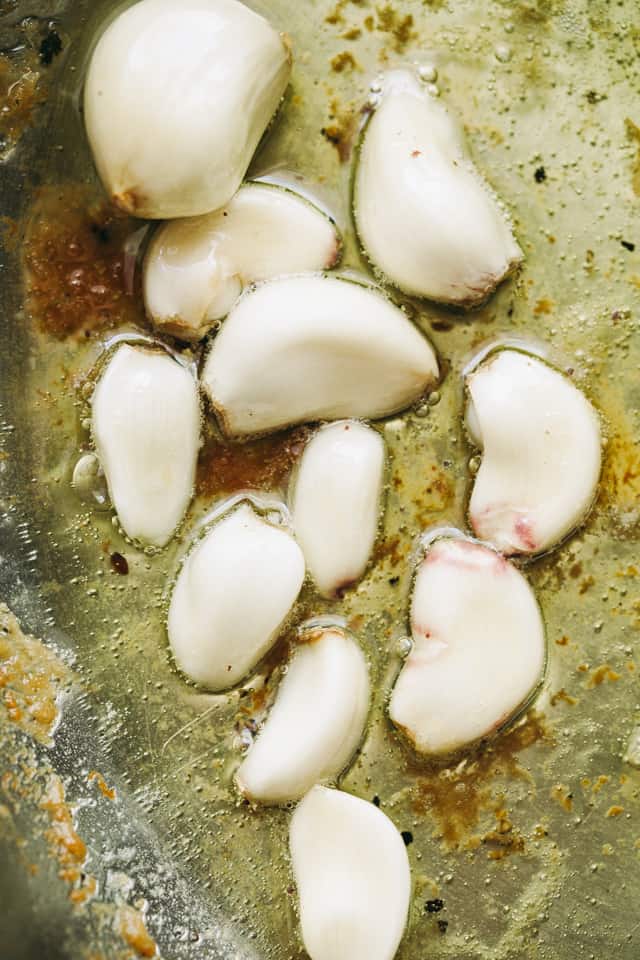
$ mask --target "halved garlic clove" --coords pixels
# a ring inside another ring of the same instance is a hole
[[[148,315],[157,327],[182,339],[200,340],[217,320],[226,316],[245,285],[281,275],[328,269],[335,265],[339,257],[341,241],[335,225],[328,216],[305,199],[289,190],[266,183],[248,183],[243,185],[224,209],[196,218],[187,218],[166,223],[155,233],[146,256],[144,268],[144,296]]]
[[[302,422],[349,417],[380,418],[407,407],[436,383],[438,364],[431,345],[408,320],[402,311],[375,289],[344,279],[311,274],[269,281],[247,293],[238,301],[215,339],[203,371],[203,384],[228,435],[241,437],[262,434]]]
[[[91,58],[84,93],[85,124],[98,171],[114,203],[132,215],[150,219],[198,215],[224,206],[239,187],[256,147],[286,88],[291,68],[291,55],[285,39],[263,18],[235,0],[141,0],[118,15],[101,36]]]
[[[92,398],[92,431],[97,453],[106,477],[111,500],[125,533],[133,539],[157,547],[165,546],[183,517],[192,496],[200,437],[201,414],[197,383],[187,368],[163,351],[121,344],[114,352],[98,382]]]
[[[171,648],[178,667],[192,680],[215,691],[230,687],[243,678],[267,652],[275,640],[299,593],[305,574],[303,554],[293,538],[286,530],[275,526],[260,517],[247,504],[243,504],[217,522],[188,555],[180,571],[172,594],[168,617],[168,631]]]
[[[365,127],[354,184],[354,213],[359,237],[370,260],[388,280],[407,293],[458,306],[470,307],[483,301],[523,257],[502,209],[469,157],[459,125],[442,102],[432,96],[411,72],[401,69],[386,75],[380,103]]]
[[[531,587],[518,570],[494,550],[467,539],[438,539],[430,546],[416,576],[411,608],[412,649],[394,687],[390,705],[390,719],[407,735],[420,753],[435,754],[450,752],[481,739],[504,724],[529,699],[541,679],[545,661],[545,635],[540,611]]]
[[[374,805],[341,791],[315,786],[299,804],[292,817],[290,829],[290,851],[299,900],[302,937],[311,960],[392,960],[402,938],[407,920],[411,889],[410,870],[406,848],[399,832],[389,818]]]
[[[308,443],[303,453],[293,482],[292,507],[293,524],[309,570],[320,592],[327,596],[334,596],[339,590],[356,582],[363,574],[369,561],[378,528],[383,481],[385,452],[383,439],[376,431],[356,420],[335,422],[322,427]]]
[[[471,524],[477,536],[492,543],[505,554],[542,552],[557,544],[583,520],[594,500],[601,469],[601,434],[598,418],[590,403],[569,379],[540,359],[514,349],[500,349],[467,375],[466,384],[468,392],[467,425],[473,440],[482,449],[482,462],[474,481],[469,508]]]
[[[295,651],[267,719],[236,775],[236,782],[241,792],[250,799],[269,804],[277,804],[299,799],[317,782],[335,778],[347,767],[361,740],[368,711],[370,693],[368,671],[362,651],[354,640],[337,627],[309,630]]]

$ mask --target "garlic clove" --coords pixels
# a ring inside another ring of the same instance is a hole
[[[243,678],[267,652],[277,637],[298,596],[305,574],[302,552],[290,534],[261,518],[247,504],[243,504],[215,524],[187,556],[174,586],[168,616],[168,631],[171,648],[177,665],[190,679],[215,691],[230,687]]]
[[[256,147],[283,94],[289,78],[292,59],[285,39],[263,18],[234,0],[140,0],[115,18],[100,37],[92,55],[86,79],[84,101],[86,129],[98,171],[113,201],[130,215],[148,218],[171,218],[204,214],[227,203],[240,185]]]
[[[176,220],[162,225],[154,235],[145,259],[143,284],[147,313],[156,327],[183,339],[200,340],[216,322],[227,314],[245,285],[281,275],[332,268],[339,258],[341,241],[335,225],[328,216],[305,199],[289,190],[266,183],[245,183],[224,209],[201,217]]]
[[[525,704],[539,683],[545,664],[545,635],[540,611],[531,587],[518,570],[494,550],[467,539],[438,539],[429,547],[416,575],[411,607],[412,649],[395,684],[390,703],[390,719],[408,736],[419,753],[438,754],[453,751],[478,740],[499,728]]]
[[[601,434],[598,418],[590,403],[569,379],[540,359],[514,349],[501,349],[493,353],[466,377],[468,395],[467,423],[474,442],[482,449],[482,462],[475,479],[469,506],[470,521],[477,536],[492,543],[505,554],[521,553],[532,554],[547,550],[559,542],[584,519],[594,500],[601,469]]]
[[[501,281],[523,258],[503,211],[469,157],[459,125],[441,101],[433,97],[410,71],[400,70],[386,74],[381,101],[365,127],[354,184],[354,215],[360,240],[373,265],[390,281],[404,292],[448,304],[469,307],[484,301]]]
[[[200,438],[200,407],[197,383],[187,368],[165,352],[122,344],[114,352],[98,382],[92,398],[92,431],[97,453],[106,477],[111,500],[125,533],[133,539],[157,547],[164,547],[182,519],[192,497]]]
[[[323,426],[308,443],[302,455],[293,484],[292,505],[293,524],[309,570],[320,592],[327,596],[335,596],[338,591],[358,581],[366,569],[376,537],[379,522],[384,471],[385,448],[381,436],[371,428],[357,421],[349,420]]]
[[[406,926],[411,890],[410,868],[406,849],[400,834],[389,818],[374,805],[341,791],[315,786],[299,804],[292,817],[290,829],[290,850],[299,899],[301,929],[305,948],[311,960],[393,960]]]
[[[345,279],[309,274],[269,281],[244,294],[229,315],[215,339],[203,370],[203,385],[227,434],[239,437],[263,434],[294,424],[322,419],[379,418],[406,408],[434,385],[439,371],[434,349],[399,309],[375,289]]]
[[[299,799],[317,782],[336,778],[350,762],[362,738],[368,711],[370,690],[367,665],[361,649],[353,639],[337,628],[320,628],[308,632],[294,652],[266,721],[235,776],[240,792],[252,800],[270,804],[277,804]]]

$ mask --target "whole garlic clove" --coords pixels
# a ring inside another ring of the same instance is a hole
[[[219,520],[187,556],[174,586],[168,616],[168,634],[173,655],[180,670],[194,681],[216,691],[230,687],[245,677],[271,647],[296,600],[305,576],[304,558],[300,549],[290,534],[261,518],[245,503]]]
[[[348,418],[380,418],[406,408],[435,384],[439,369],[433,348],[397,307],[375,289],[344,279],[310,274],[269,281],[245,294],[230,313],[214,341],[203,371],[203,384],[227,434],[238,437],[264,434],[302,422]]]
[[[594,500],[601,469],[601,433],[597,415],[585,396],[562,374],[540,359],[514,349],[502,349],[495,352],[466,376],[468,394],[467,425],[473,440],[482,450],[481,465],[475,478],[469,506],[470,521],[477,536],[490,542],[505,554],[533,554],[548,550],[563,539],[584,519]]]
[[[336,778],[348,765],[362,738],[368,711],[370,690],[367,666],[362,651],[355,641],[340,629],[329,627],[309,631],[295,650],[266,721],[235,776],[241,793],[252,800],[268,804],[277,804],[299,799],[317,782]]]
[[[299,899],[301,928],[305,948],[312,960],[392,960],[402,938],[407,920],[411,889],[410,867],[404,842],[391,820],[374,805],[341,791],[315,786],[299,804],[292,817],[290,829],[290,850]]]
[[[407,293],[448,304],[469,307],[484,301],[523,258],[505,215],[469,157],[460,128],[443,103],[432,96],[411,72],[399,69],[386,75],[380,103],[365,127],[354,184],[354,215],[360,240],[373,265],[392,283]]]
[[[450,752],[483,738],[506,723],[530,697],[541,679],[545,661],[545,633],[540,611],[531,587],[518,570],[494,550],[467,539],[438,539],[429,548],[416,576],[411,608],[411,626],[413,646],[394,687],[389,710],[393,723],[405,732],[419,753],[438,754]]]
[[[173,218],[207,213],[226,204],[240,185],[256,147],[283,94],[290,76],[291,58],[287,43],[266,20],[235,0],[141,0],[121,13],[103,32],[92,55],[85,84],[84,103],[86,129],[98,171],[113,201],[130,215],[148,218]]]
[[[293,482],[292,505],[293,524],[309,570],[320,592],[327,596],[335,596],[338,591],[358,581],[367,567],[378,529],[384,470],[385,449],[383,440],[377,432],[360,422],[351,420],[333,423],[322,427],[308,443],[303,453]]]
[[[305,199],[287,189],[264,183],[248,183],[243,185],[224,209],[196,218],[188,218],[165,223],[154,235],[145,258],[143,283],[147,313],[157,328],[186,340],[200,340],[216,321],[226,316],[245,285],[283,275],[331,268],[339,260],[341,241],[335,225],[328,216]]]
[[[98,382],[92,398],[92,431],[97,453],[106,477],[111,500],[125,533],[134,540],[157,547],[164,547],[182,519],[192,497],[200,438],[201,415],[197,383],[187,368],[163,351],[121,344],[114,352]]]

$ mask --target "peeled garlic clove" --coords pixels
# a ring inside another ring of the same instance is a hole
[[[255,149],[284,92],[290,73],[290,52],[284,40],[267,21],[236,0],[142,0],[122,12],[103,32],[93,53],[86,78],[84,104],[86,128],[98,171],[113,201],[131,215],[148,218],[170,218],[202,214],[225,205],[239,187]]]
[[[370,690],[367,666],[362,651],[353,639],[337,628],[319,629],[307,634],[294,652],[266,722],[250,749],[236,776],[236,782],[241,792],[250,799],[264,803],[275,804],[300,799],[316,782],[336,778],[347,766],[361,741],[368,711]]]
[[[183,517],[192,496],[200,437],[200,408],[197,384],[189,371],[165,352],[122,344],[116,349],[97,385],[92,398],[92,430],[97,453],[106,477],[111,500],[125,533],[133,539],[157,547],[165,546]]]
[[[502,726],[528,699],[540,681],[545,661],[545,636],[540,611],[531,587],[517,569],[492,549],[466,539],[439,539],[431,545],[417,572],[411,607],[411,626],[413,646],[396,683],[390,703],[390,717],[423,754],[438,754],[452,751],[478,740]]]
[[[301,422],[349,417],[379,418],[406,408],[435,383],[439,367],[432,347],[398,308],[375,289],[342,279],[317,275],[307,275],[271,280],[244,295],[226,319],[213,344],[203,371],[203,384],[227,433],[232,436],[259,435]]]
[[[241,680],[257,663],[273,644],[299,593],[305,574],[304,560],[301,551],[290,534],[261,518],[248,505],[243,504],[218,522],[192,550],[185,560],[174,587],[168,615],[168,631],[171,648],[178,667],[191,679],[215,691],[229,687]]]
[[[471,523],[477,536],[490,542],[506,554],[543,552],[556,544],[583,520],[594,500],[601,469],[601,434],[597,415],[583,394],[562,374],[538,358],[513,349],[502,349],[492,354],[467,376],[468,403],[467,422],[473,440],[482,450],[482,461],[474,482],[469,509]]]
[[[411,890],[410,870],[406,849],[400,834],[386,815],[374,805],[341,791],[315,786],[300,803],[293,815],[290,828],[290,850],[299,899],[301,928],[305,948],[311,960],[393,960],[406,926]]]
[[[327,269],[336,263],[340,250],[340,238],[333,222],[325,214],[302,197],[287,189],[263,183],[244,184],[224,209],[196,218],[187,218],[166,223],[155,233],[146,256],[144,268],[144,295],[148,315],[157,327],[183,339],[200,340],[216,321],[227,314],[245,285],[281,275]]]
[[[293,486],[292,505],[293,524],[309,570],[320,592],[327,596],[334,596],[338,590],[354,583],[362,576],[369,560],[378,528],[384,469],[384,442],[379,434],[359,421],[338,421],[322,427],[310,441],[303,452]]]
[[[502,210],[470,159],[459,126],[443,103],[431,95],[410,71],[399,70],[386,75],[381,101],[368,123],[364,133],[354,185],[354,213],[359,237],[373,265],[390,281],[405,292],[444,303],[468,307],[485,300],[506,275],[520,262],[523,256]]]

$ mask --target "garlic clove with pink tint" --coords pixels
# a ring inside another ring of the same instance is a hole
[[[298,805],[290,822],[290,852],[299,901],[301,930],[305,948],[311,960],[393,960],[406,927],[411,893],[411,877],[406,847],[400,834],[390,819],[375,805],[341,791],[315,786]]]
[[[176,664],[190,679],[214,691],[225,689],[235,684],[248,674],[274,643],[296,600],[305,576],[304,557],[289,531],[264,520],[246,502],[218,521],[190,551],[183,564],[173,588],[168,615],[168,636]]]
[[[548,550],[561,541],[583,521],[594,501],[601,468],[601,433],[598,417],[590,403],[570,379],[537,357],[514,349],[500,349],[492,353],[466,376],[468,400],[466,420],[471,438],[482,452],[481,465],[474,479],[469,508],[470,521],[476,536],[493,544],[505,554],[536,554]]]
[[[442,538],[432,542],[417,570],[411,605],[411,630],[413,646],[395,684],[388,710],[392,721],[411,741],[419,753],[442,754],[462,748],[502,727],[530,698],[541,680],[545,662],[545,634],[540,610],[530,585],[518,570],[493,549],[467,539]]]
[[[411,70],[394,70],[384,76],[380,102],[365,127],[354,183],[354,212],[359,238],[373,265],[384,277],[406,293],[453,305],[467,307],[483,302],[522,259],[522,253],[503,210],[469,157],[460,126],[444,103],[432,96]]]
[[[175,220],[163,224],[154,234],[145,258],[143,284],[147,313],[157,328],[185,340],[200,340],[216,322],[227,314],[246,285],[281,275],[328,269],[335,265],[340,256],[341,240],[334,223],[328,216],[304,198],[288,189],[265,183],[244,183],[225,208],[203,216]]]
[[[380,519],[385,453],[384,442],[379,433],[359,421],[347,420],[322,426],[308,443],[302,455],[293,482],[291,501],[293,524],[309,570],[320,592],[326,596],[335,596],[338,591],[357,582],[367,567],[375,540]]]
[[[335,779],[349,764],[362,738],[369,707],[370,689],[368,671],[364,655],[354,639],[337,627],[317,627],[303,633],[291,659],[265,723],[236,774],[238,789],[249,799],[267,804],[278,804],[299,799],[317,782]]]
[[[380,418],[406,408],[435,386],[439,367],[431,344],[395,305],[375,288],[347,279],[311,273],[268,281],[245,294],[237,302],[215,338],[203,370],[202,383],[226,434],[237,438],[268,433],[298,423],[349,418]]]

